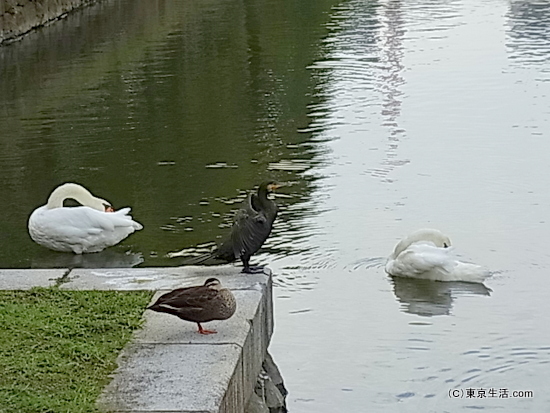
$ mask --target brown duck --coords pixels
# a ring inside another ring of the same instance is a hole
[[[222,287],[221,282],[215,278],[210,278],[205,281],[204,285],[177,289],[163,295],[152,305],[146,308],[154,311],[168,313],[187,321],[198,323],[198,332],[201,334],[213,334],[217,332],[213,330],[206,330],[200,324],[214,320],[225,320],[230,318],[236,311],[236,301],[234,296],[229,289]]]

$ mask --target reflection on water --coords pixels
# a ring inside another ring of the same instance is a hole
[[[370,257],[357,260],[345,266],[348,271],[364,273],[367,271],[376,271],[379,275],[384,274],[393,286],[393,292],[397,301],[401,304],[400,309],[404,312],[424,317],[429,317],[441,315],[451,315],[452,311],[453,303],[462,296],[472,296],[476,295],[485,296],[490,296],[492,290],[481,283],[455,282],[443,282],[411,278],[391,276],[386,274],[384,268],[387,258],[383,257]]]
[[[323,41],[328,53],[310,66],[324,100],[310,107],[312,121],[309,127],[328,151],[331,161],[315,167],[319,178],[311,200],[320,199],[319,214],[309,218],[310,236],[299,259],[276,256],[278,322],[273,350],[293,384],[289,399],[290,408],[299,412],[425,411],[430,412],[494,409],[509,411],[548,410],[550,400],[539,381],[550,358],[544,346],[550,338],[545,319],[536,309],[538,303],[548,310],[543,297],[549,293],[545,281],[550,256],[533,241],[548,231],[545,208],[550,199],[533,165],[545,163],[540,151],[548,151],[548,140],[543,139],[549,130],[544,96],[548,95],[549,61],[537,60],[537,65],[510,66],[530,56],[545,56],[546,45],[524,39],[522,24],[530,24],[514,10],[518,4],[464,1],[443,2],[346,2],[333,9],[330,35]],[[470,259],[502,271],[482,284],[435,282],[387,277],[383,269],[385,259],[402,235],[424,225],[447,231]],[[541,398],[484,400],[477,398],[449,399],[449,389],[494,389],[531,389]],[[545,5],[537,4],[532,11],[540,14]]]
[[[390,277],[392,281],[394,294],[397,300],[401,303],[403,311],[421,316],[428,317],[440,315],[447,315],[451,314],[451,310],[455,299],[462,295],[477,295],[490,296],[491,290],[483,284],[477,283],[449,282],[441,282],[426,280],[411,279],[402,277]]]
[[[46,250],[42,250],[33,257],[31,268],[127,268],[136,267],[144,261],[142,253],[122,252],[112,248],[98,253],[86,254],[78,255],[65,253],[51,252]]]
[[[402,95],[401,86],[405,83],[401,73],[404,68],[401,61],[403,56],[402,43],[404,34],[402,12],[402,2],[397,1],[382,5],[373,2],[361,14],[357,13],[357,4],[353,2],[344,3],[334,11],[333,22],[329,25],[338,35],[325,40],[326,46],[330,51],[326,60],[319,60],[311,67],[323,78],[329,76],[331,72],[338,71],[338,81],[327,85],[325,93],[336,97],[331,102],[315,108],[315,111],[328,115],[319,118],[323,122],[330,122],[327,127],[337,127],[333,119],[344,119],[348,120],[342,126],[351,135],[360,134],[369,131],[368,123],[377,121],[387,137],[383,159],[374,167],[367,168],[365,173],[390,183],[389,174],[394,168],[408,163],[409,159],[400,159],[396,151],[399,141],[406,136],[406,131],[399,123]],[[354,104],[344,103],[353,97]],[[338,90],[330,90],[337,83]],[[354,53],[356,48],[360,49],[362,53]]]
[[[322,26],[332,1],[324,0],[313,6],[303,3],[264,1],[255,6],[232,1],[208,3],[140,1],[102,2],[13,44],[0,48],[0,122],[3,132],[0,138],[4,156],[0,185],[4,194],[0,201],[6,219],[0,223],[0,233],[10,233],[9,242],[1,242],[0,261],[3,267],[31,267],[34,255],[43,253],[28,238],[25,224],[29,214],[59,182],[74,181],[93,188],[117,205],[129,205],[146,230],[121,244],[129,251],[143,254],[143,265],[175,265],[165,253],[220,238],[231,224],[233,213],[249,189],[266,179],[295,182],[288,197],[279,203],[300,214],[300,204],[311,206],[310,195],[315,186],[315,177],[297,177],[323,162],[324,149],[315,144],[312,132],[299,131],[309,123],[307,108],[315,87],[306,66],[321,54],[318,40],[328,31]],[[287,4],[295,13],[286,16]],[[271,14],[281,14],[280,19],[270,19]],[[307,236],[294,232],[293,239]]]
[[[507,38],[507,44],[511,59],[523,65],[540,64],[548,63],[550,52],[550,33],[548,29],[550,22],[550,4],[545,1],[517,1],[515,0],[511,2],[510,9],[507,14],[508,23]]]

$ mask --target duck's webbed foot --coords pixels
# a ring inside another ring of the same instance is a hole
[[[217,332],[218,331],[204,329],[199,322],[198,324],[197,322],[198,326],[198,333],[200,334],[207,335],[212,334],[216,334]]]

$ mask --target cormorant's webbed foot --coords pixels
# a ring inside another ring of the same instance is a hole
[[[265,267],[263,266],[245,266],[242,271],[243,273],[252,274],[256,274],[263,273]]]

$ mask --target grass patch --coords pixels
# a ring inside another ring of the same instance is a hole
[[[96,412],[95,401],[104,387],[110,381],[108,376],[116,367],[117,355],[131,337],[132,331],[140,327],[142,313],[154,293],[146,291],[129,292],[107,291],[66,291],[55,288],[36,288],[28,291],[0,291],[0,413],[73,413]]]

